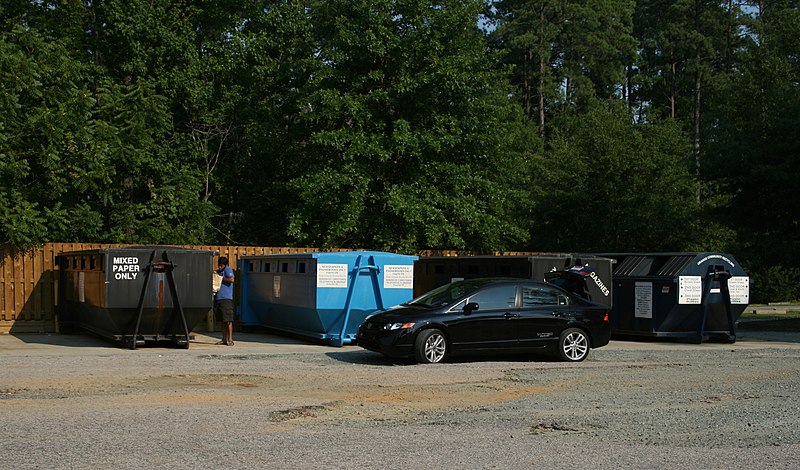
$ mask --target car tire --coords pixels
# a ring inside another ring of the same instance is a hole
[[[571,362],[578,362],[582,361],[588,356],[590,348],[590,342],[588,337],[584,331],[578,328],[569,328],[562,332],[559,338],[558,350],[560,358],[564,361]]]
[[[419,363],[438,363],[443,361],[447,355],[448,351],[447,341],[442,331],[435,329],[428,329],[422,331],[416,338],[414,351],[416,359]]]

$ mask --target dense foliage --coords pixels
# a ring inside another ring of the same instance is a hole
[[[0,5],[0,241],[23,249],[48,241],[193,244],[214,243],[364,248],[405,251],[437,249],[548,251],[730,251],[755,279],[755,300],[799,298],[797,258],[800,254],[798,186],[793,179],[800,174],[800,6],[797,1],[623,0],[304,0],[4,0]]]

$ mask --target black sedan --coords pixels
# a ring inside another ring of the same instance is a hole
[[[411,357],[422,363],[437,363],[452,355],[481,352],[497,352],[554,351],[564,361],[578,362],[586,358],[590,349],[607,345],[611,336],[607,307],[584,299],[552,284],[532,280],[510,279],[470,279],[451,283],[435,289],[409,302],[380,311],[366,319],[357,332],[357,342],[361,347],[392,357]]]

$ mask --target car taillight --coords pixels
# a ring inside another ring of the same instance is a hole
[[[609,315],[607,311],[604,316],[602,321],[605,323],[609,322]]]

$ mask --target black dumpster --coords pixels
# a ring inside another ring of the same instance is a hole
[[[414,296],[416,297],[432,289],[456,280],[492,277],[504,277],[543,280],[553,283],[595,302],[603,303],[610,308],[613,299],[611,289],[612,259],[590,254],[560,253],[548,253],[546,254],[506,256],[468,256],[450,257],[444,256],[422,257],[414,263]]]
[[[172,247],[138,247],[108,248],[84,251],[64,252],[59,255],[60,280],[59,287],[59,318],[63,328],[80,327],[112,340],[120,342],[133,349],[150,341],[169,341],[180,347],[188,348],[192,329],[207,316],[213,305],[212,282],[213,258],[216,252]]]
[[[613,275],[613,307],[610,317],[613,336],[673,338],[698,343],[706,340],[732,342],[736,339],[734,325],[749,303],[749,277],[732,255],[721,253],[634,253],[616,254],[612,253],[601,255],[616,260]]]

